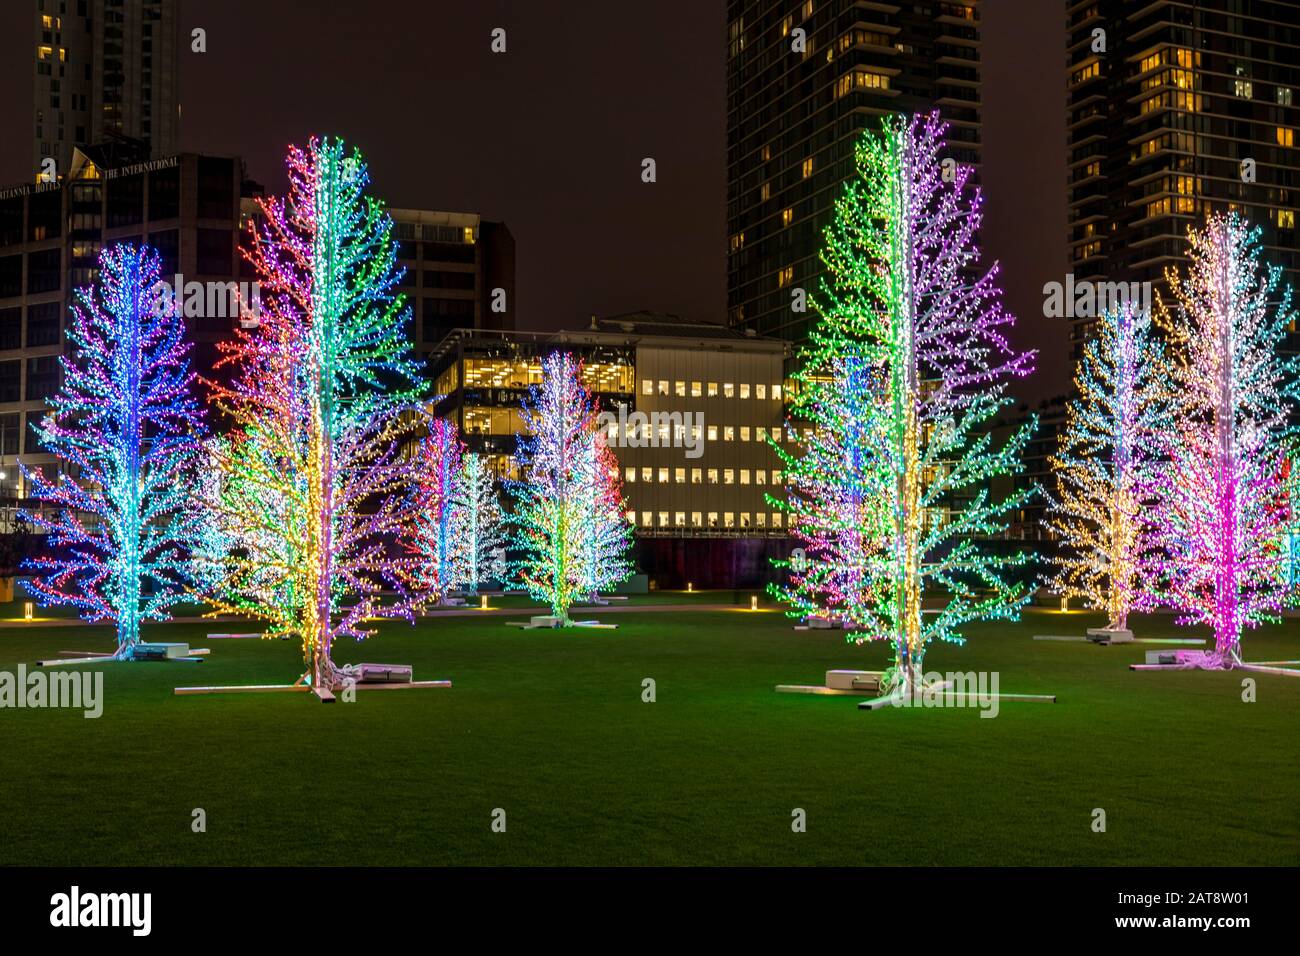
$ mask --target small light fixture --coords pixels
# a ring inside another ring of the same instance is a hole
[[[1069,611],[1069,607],[1068,605],[1069,599],[1067,595],[1062,595],[1060,609],[1063,613]]]
[[[34,603],[29,601],[24,603],[24,619],[27,621],[32,621],[34,616]]]
[[[488,610],[488,599],[487,595],[482,595],[481,598],[480,608],[484,610]]]
[[[750,602],[750,610],[754,611],[758,610],[758,599],[756,595],[751,595]]]
[[[687,588],[687,592],[689,593],[693,592],[693,584],[692,582],[688,582]]]

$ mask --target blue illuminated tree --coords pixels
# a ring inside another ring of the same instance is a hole
[[[65,469],[52,479],[39,470],[22,469],[34,497],[55,507],[29,515],[36,528],[47,533],[48,553],[26,563],[35,576],[26,586],[42,604],[73,604],[87,620],[107,620],[117,624],[117,658],[131,660],[143,620],[162,620],[190,591],[191,548],[200,532],[199,510],[191,505],[205,426],[193,394],[182,318],[170,298],[157,294],[161,260],[153,249],[118,243],[100,252],[98,286],[79,289],[67,335],[72,349],[61,358],[63,386],[50,400],[44,420],[32,426],[42,447],[65,463]]]

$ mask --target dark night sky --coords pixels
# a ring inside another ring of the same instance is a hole
[[[368,155],[375,191],[391,205],[475,212],[507,222],[518,244],[518,320],[521,328],[573,327],[589,316],[644,308],[721,322],[725,314],[725,5],[723,0],[611,4],[606,0],[389,0],[381,4],[340,0],[183,0],[183,34],[200,25],[208,32],[208,53],[182,52],[182,149],[245,157],[250,174],[274,193],[283,189],[283,146],[328,131],[356,143]],[[1040,371],[1016,390],[1033,399],[1061,391],[1068,380],[1064,323],[1041,318],[1041,285],[1065,272],[1063,9],[1057,0],[990,0],[983,6],[985,253],[1001,260],[1008,305],[1020,318],[1016,344],[1041,349]],[[0,0],[0,89],[0,186],[30,179],[32,0]],[[507,54],[489,52],[489,32],[498,25],[508,32]],[[640,159],[657,159],[658,183],[640,183]]]

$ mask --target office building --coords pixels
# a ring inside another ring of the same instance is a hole
[[[1300,166],[1300,3],[1293,0],[1066,0],[1068,110],[1069,271],[1078,282],[1150,282],[1158,288],[1167,267],[1185,262],[1187,228],[1212,213],[1236,209],[1262,229],[1263,258],[1285,269],[1290,284],[1300,287],[1300,259],[1296,228]],[[1091,326],[1092,316],[1074,316],[1070,329],[1076,359]]]
[[[74,147],[126,141],[143,146],[149,158],[175,155],[178,149],[180,112],[178,102],[179,0],[35,0],[35,50],[33,178],[43,172],[46,159],[54,159],[57,178],[64,178],[71,169]]]
[[[818,255],[844,181],[854,173],[854,147],[864,129],[876,127],[886,113],[938,110],[950,125],[949,154],[960,163],[980,163],[980,6],[978,2],[870,3],[853,0],[732,0],[728,3],[727,112],[728,325],[791,341],[802,342],[815,318],[814,310],[792,311],[792,289],[815,291],[823,269]]]

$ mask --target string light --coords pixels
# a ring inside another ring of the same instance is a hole
[[[506,577],[505,544],[502,511],[493,476],[481,454],[465,454],[453,497],[453,563],[456,579],[472,595],[477,594],[480,584],[486,581],[501,581]]]

